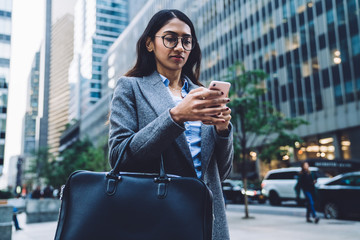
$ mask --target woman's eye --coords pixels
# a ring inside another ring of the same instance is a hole
[[[176,42],[177,38],[173,37],[166,37],[165,40],[169,42]]]
[[[192,43],[190,39],[184,39],[184,44],[188,45],[192,45],[190,44]]]

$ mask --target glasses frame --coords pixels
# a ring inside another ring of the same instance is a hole
[[[195,42],[194,39],[192,36],[178,37],[176,37],[176,45],[175,43],[174,47],[170,47],[166,46],[165,41],[166,40],[164,40],[166,36],[171,35],[173,36],[173,34],[165,34],[167,35],[159,36],[155,35],[155,37],[157,37],[162,38],[163,42],[163,44],[166,48],[171,49],[173,49],[178,45],[179,41],[177,40],[181,39],[181,43],[184,50],[187,51],[192,51],[194,48],[196,44],[196,40]],[[184,46],[184,38],[188,38],[190,37],[193,41],[192,46],[193,47],[189,50],[187,50]]]

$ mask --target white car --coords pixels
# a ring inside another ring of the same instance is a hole
[[[302,168],[298,167],[291,167],[289,168],[283,168],[274,170],[270,170],[266,175],[261,185],[262,189],[262,194],[267,198],[268,198],[271,205],[280,205],[282,201],[291,200],[304,201],[305,197],[301,190],[300,193],[300,199],[298,199],[296,195],[295,186],[297,182],[297,177]],[[310,167],[310,171],[314,173],[317,178],[317,185],[327,182],[329,178],[317,168],[315,167]]]

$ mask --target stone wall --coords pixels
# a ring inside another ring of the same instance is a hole
[[[13,207],[8,205],[0,205],[0,239],[3,240],[11,240],[12,236],[12,221],[13,211]]]
[[[46,222],[51,221],[57,221],[58,219],[61,202],[59,199],[28,199],[26,202],[26,223]]]

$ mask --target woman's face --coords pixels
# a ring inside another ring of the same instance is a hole
[[[303,169],[307,171],[309,169],[309,165],[306,161],[303,165]]]
[[[191,36],[191,30],[189,26],[185,23],[177,18],[173,18],[156,33],[153,42],[149,37],[147,43],[147,47],[148,51],[152,52],[153,50],[157,67],[157,71],[161,74],[167,73],[175,71],[181,71],[187,60],[191,52],[184,49],[182,43],[181,38],[179,38],[176,46],[172,50],[164,46],[162,36],[169,35],[169,34],[176,38],[177,37],[182,37]]]

